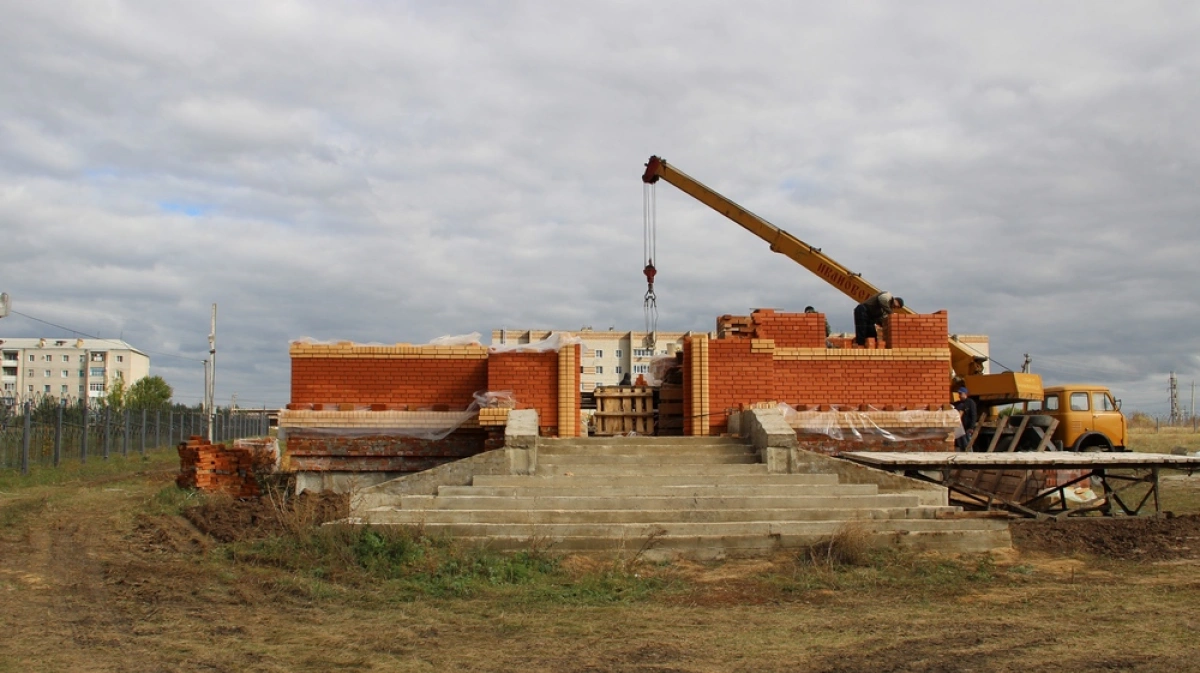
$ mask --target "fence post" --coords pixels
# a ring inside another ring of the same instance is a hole
[[[147,423],[147,411],[144,407],[141,411],[141,431],[140,452],[143,457],[146,455]]]
[[[80,456],[81,464],[86,463],[88,445],[89,425],[89,412],[86,395],[87,395],[86,389],[84,396],[80,401],[80,405],[82,420],[82,427],[80,447]]]
[[[26,401],[24,404],[24,412],[22,442],[21,463],[21,474],[24,476],[29,474],[29,458],[31,437],[32,429],[31,425],[32,402]]]
[[[110,455],[111,439],[111,408],[106,405],[105,407],[104,420],[104,434],[102,458],[107,461]]]
[[[59,467],[61,460],[61,456],[63,429],[63,413],[67,402],[65,398],[61,398],[58,407],[55,428],[53,455],[53,467]]]
[[[155,449],[162,448],[161,435],[161,409],[157,409],[155,419],[155,432],[156,430]]]
[[[131,428],[130,421],[130,411],[126,408],[123,413],[123,431],[124,429],[122,440],[122,456],[127,457],[130,446],[130,432]]]

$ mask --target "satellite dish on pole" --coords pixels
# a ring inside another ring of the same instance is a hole
[[[6,317],[10,313],[11,303],[10,296],[6,293],[0,293],[0,318]]]

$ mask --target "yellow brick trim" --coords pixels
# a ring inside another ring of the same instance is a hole
[[[774,361],[817,361],[840,360],[865,361],[950,361],[950,353],[948,348],[907,348],[885,349],[837,349],[815,348],[775,348],[773,354]]]
[[[284,429],[289,428],[328,428],[367,429],[376,428],[387,429],[452,427],[468,412],[462,411],[435,412],[431,411],[337,411],[281,410],[279,416],[279,427]],[[480,427],[477,414],[472,413],[470,418],[458,427],[472,429]],[[509,411],[505,409],[490,409],[485,411]]]
[[[574,346],[568,346],[559,350],[558,367],[558,432],[560,437],[572,437],[578,435],[578,410],[575,403],[577,392],[575,388],[575,374],[577,367]]]
[[[292,359],[314,358],[355,359],[455,359],[472,360],[487,359],[488,349],[482,346],[442,346],[398,344],[392,346],[362,345],[345,342],[334,344],[313,344],[294,342],[289,346],[289,354]]]

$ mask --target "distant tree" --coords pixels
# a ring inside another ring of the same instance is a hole
[[[104,398],[105,404],[108,408],[114,411],[120,411],[124,409],[127,403],[128,389],[122,374],[118,372],[115,378],[108,387],[107,392]]]
[[[160,376],[147,376],[134,383],[127,392],[126,401],[129,408],[153,410],[170,408],[173,391],[172,387]]]

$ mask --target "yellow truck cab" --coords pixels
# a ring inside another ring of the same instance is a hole
[[[1024,403],[1025,413],[1049,416],[1059,421],[1052,438],[1057,449],[1076,451],[1126,451],[1127,426],[1126,419],[1120,411],[1120,403],[1105,386],[1086,384],[1068,384],[1044,388],[1044,400]]]

